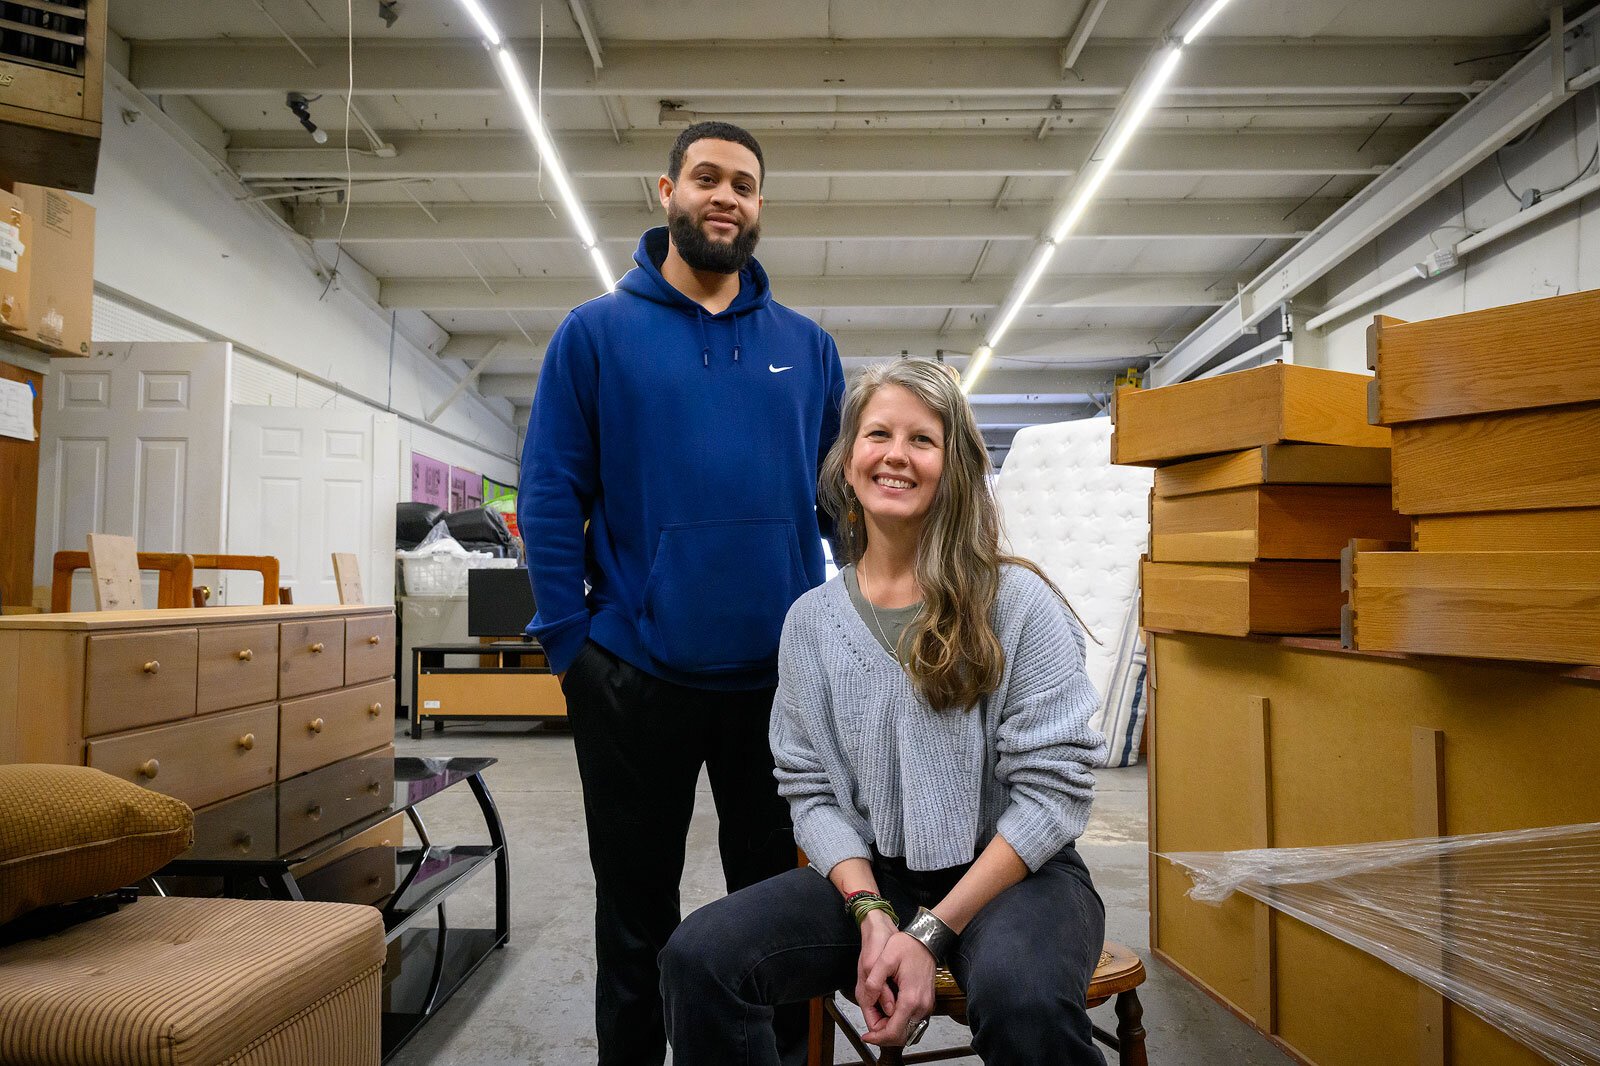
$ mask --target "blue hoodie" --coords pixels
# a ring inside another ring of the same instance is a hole
[[[816,500],[818,465],[838,433],[844,379],[835,343],[817,324],[771,299],[766,273],[754,259],[740,272],[740,293],[729,308],[714,315],[669,284],[659,271],[669,245],[665,227],[646,231],[618,290],[573,309],[554,334],[540,372],[521,464],[518,516],[538,611],[527,630],[544,645],[552,671],[565,672],[588,638],[649,674],[680,684],[723,691],[775,684],[777,643],[789,605],[825,576]]]

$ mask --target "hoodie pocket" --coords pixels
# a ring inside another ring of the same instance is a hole
[[[773,519],[697,523],[663,527],[645,590],[640,636],[645,648],[660,664],[681,672],[732,672],[770,666],[775,656],[784,618],[790,606],[807,588],[796,532],[790,520]]]

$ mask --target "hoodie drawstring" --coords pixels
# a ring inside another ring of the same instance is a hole
[[[739,322],[739,316],[735,315],[733,319],[734,333],[734,338],[733,359],[735,363],[739,363],[741,351],[741,344]]]
[[[702,357],[704,366],[709,367],[710,346],[705,324],[705,315],[703,311],[697,311],[696,318],[702,343]]]

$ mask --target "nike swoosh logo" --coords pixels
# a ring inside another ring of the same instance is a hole
[[[771,373],[780,373],[794,368],[791,366],[778,367],[769,363],[769,367],[768,368]]]

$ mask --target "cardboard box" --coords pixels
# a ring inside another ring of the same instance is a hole
[[[23,254],[32,237],[24,231],[29,227],[22,199],[12,193],[0,191],[0,331],[20,330],[27,321],[27,300],[32,262]]]
[[[91,350],[95,209],[75,197],[59,190],[18,183],[11,190],[20,199],[27,222],[24,239],[28,246],[22,253],[29,269],[26,324],[11,338],[56,356],[88,356]]]
[[[1370,376],[1274,362],[1254,369],[1151,389],[1120,389],[1115,395],[1113,410],[1112,463],[1159,466],[1189,458],[1289,442],[1383,449],[1391,443],[1388,429],[1368,425],[1366,386]]]

